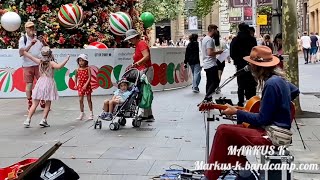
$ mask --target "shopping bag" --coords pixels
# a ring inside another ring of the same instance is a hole
[[[139,104],[139,107],[143,109],[150,109],[152,104],[153,98],[153,93],[151,85],[148,81],[145,75],[142,79],[142,89],[141,87],[142,92],[142,96],[141,100]]]

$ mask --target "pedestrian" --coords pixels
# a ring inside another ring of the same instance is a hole
[[[47,123],[47,119],[50,109],[51,101],[58,99],[58,94],[56,84],[54,78],[54,69],[60,69],[65,66],[68,61],[70,57],[69,55],[62,63],[56,63],[52,54],[51,50],[48,46],[44,46],[41,50],[41,58],[34,57],[31,53],[28,53],[25,49],[22,54],[39,65],[39,70],[40,76],[34,88],[33,93],[34,96],[33,103],[29,111],[28,116],[24,123],[25,128],[31,127],[30,126],[31,119],[35,111],[41,100],[45,100],[45,106],[43,114],[43,118],[40,122],[39,125],[43,127],[47,127],[51,126]]]
[[[214,43],[215,41],[216,50],[220,50],[224,51],[225,47],[224,48],[225,44],[224,42],[224,44],[220,42],[220,33],[218,30],[217,33],[213,35]],[[225,67],[225,60],[220,61],[220,60],[217,59],[218,72],[219,81],[218,86],[219,86],[221,79],[223,71]],[[217,92],[220,93],[220,92],[221,91]]]
[[[236,67],[237,72],[238,71],[242,69],[246,66],[249,64],[242,58],[249,55],[251,51],[252,48],[257,45],[257,41],[250,33],[248,24],[242,23],[238,26],[239,30],[238,35],[234,37],[230,45],[230,56],[233,60]],[[252,97],[256,95],[257,82],[255,80],[251,72],[246,72],[237,76],[238,92],[238,106],[244,106],[245,101],[244,96],[248,100]]]
[[[283,58],[283,49],[282,42],[283,44],[282,37],[282,33],[278,33],[274,38],[274,47],[276,52],[276,56],[279,58],[280,62],[278,65],[278,67],[281,67],[279,68],[284,69]]]
[[[263,37],[263,41],[261,45],[263,45],[269,47],[272,51],[273,52],[274,50],[274,46],[271,40],[271,38],[269,34],[265,34]]]
[[[316,57],[319,43],[318,40],[317,36],[312,32],[309,34],[311,34],[310,38],[311,42],[310,54],[310,58],[309,63],[316,63],[316,58],[318,57]]]
[[[85,117],[84,108],[84,96],[88,97],[87,98],[90,114],[88,118],[88,120],[93,120],[94,117],[93,112],[93,108],[91,94],[92,94],[91,79],[91,70],[89,66],[89,62],[88,58],[86,54],[80,54],[77,59],[78,68],[76,69],[75,87],[78,91],[79,100],[80,106],[80,114],[77,120],[81,120]]]
[[[33,84],[34,80],[39,78],[39,68],[38,64],[37,64],[30,59],[25,56],[23,56],[23,52],[26,51],[30,53],[32,55],[38,58],[40,58],[40,52],[42,47],[47,45],[46,41],[44,40],[43,36],[36,37],[36,30],[35,25],[33,22],[29,21],[25,23],[25,33],[19,40],[19,52],[21,57],[22,55],[23,64],[22,62],[23,71],[24,81],[26,84],[26,93],[28,106],[28,110],[31,108],[32,104],[32,92]],[[43,109],[46,103],[42,100],[40,104]]]
[[[320,44],[320,37],[318,33],[315,33],[315,34],[318,39],[317,53],[316,56],[316,61],[317,63],[320,59],[320,52],[319,48]]]
[[[278,58],[272,55],[272,51],[267,46],[255,46],[249,56],[243,58],[250,63],[252,72],[259,83],[259,87],[262,91],[261,104],[259,113],[254,113],[238,110],[234,107],[229,105],[222,113],[228,115],[237,115],[238,124],[223,124],[219,125],[216,131],[211,150],[208,162],[208,164],[223,163],[233,165],[238,164],[243,167],[247,162],[246,157],[242,155],[234,156],[228,154],[228,150],[231,146],[241,148],[239,147],[256,146],[279,146],[280,143],[285,143],[282,145],[289,145],[292,138],[290,135],[291,123],[292,122],[291,103],[300,93],[298,88],[285,79],[285,73],[276,66],[279,62]],[[221,174],[221,170],[213,168],[206,171],[204,179],[213,180],[218,179]],[[271,131],[275,138],[270,136],[267,138],[264,137],[270,133],[270,127],[277,129],[279,131]],[[250,128],[244,127],[241,123],[248,123],[252,126]]]
[[[198,39],[198,35],[196,34],[192,34],[189,38],[190,42],[187,46],[185,56],[185,58],[184,63],[186,68],[187,64],[190,66],[192,72],[193,78],[192,88],[193,92],[198,93],[199,93],[199,87],[198,87],[201,80],[201,71],[202,69],[200,65],[199,46]]]
[[[134,46],[135,44],[135,51],[133,57],[133,67],[137,68],[140,71],[147,76],[148,81],[151,83],[153,79],[154,75],[154,71],[151,60],[151,56],[150,49],[148,45],[145,41],[141,40],[140,35],[136,30],[132,29],[131,29],[126,32],[126,36],[125,41],[130,41]],[[152,111],[152,107],[148,109],[143,109],[141,114],[139,116],[139,120],[155,121]]]
[[[305,31],[303,34],[303,36],[302,36],[300,41],[303,51],[305,62],[305,64],[308,64],[310,50],[311,48],[311,38],[307,35],[309,34]]]
[[[219,84],[218,67],[217,62],[216,55],[220,54],[224,51],[216,51],[215,44],[215,42],[213,38],[218,32],[218,26],[212,24],[208,26],[208,31],[207,35],[203,38],[202,43],[202,45],[203,67],[206,73],[206,79],[207,77],[206,86],[206,94],[204,100],[205,101],[212,101],[212,95],[215,91]]]

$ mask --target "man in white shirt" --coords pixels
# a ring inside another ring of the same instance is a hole
[[[218,33],[218,27],[215,25],[209,25],[208,28],[208,34],[203,38],[202,43],[201,45],[202,49],[203,67],[206,73],[207,82],[206,83],[206,95],[204,100],[207,101],[212,101],[212,95],[216,89],[219,85],[219,81],[218,70],[216,55],[220,54],[224,51],[216,51],[215,46],[215,42],[213,38],[212,37],[216,34]]]
[[[24,73],[24,80],[26,84],[26,94],[28,102],[28,110],[32,105],[32,89],[34,80],[39,78],[39,68],[38,64],[37,64],[28,58],[22,56],[22,52],[25,50],[32,54],[35,58],[36,57],[40,58],[41,53],[41,48],[45,45],[47,45],[41,36],[37,38],[36,36],[36,32],[34,23],[29,21],[30,22],[26,22],[25,27],[26,33],[19,40],[19,52],[22,57],[23,62],[22,65]],[[44,107],[44,101],[41,102],[41,107]]]
[[[308,64],[309,55],[311,47],[311,38],[308,36],[306,30],[303,34],[303,36],[301,38],[301,44],[303,51],[305,62],[305,64]]]

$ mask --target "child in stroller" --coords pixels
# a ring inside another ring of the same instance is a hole
[[[121,126],[125,126],[126,122],[126,118],[132,118],[132,127],[140,127],[141,123],[138,116],[139,108],[139,104],[141,100],[142,96],[140,89],[142,85],[140,78],[142,77],[139,70],[135,69],[136,68],[131,68],[125,72],[118,84],[118,90],[114,94],[113,98],[104,102],[103,113],[100,114],[97,119],[94,123],[94,128],[97,129],[97,128],[102,129],[102,120],[111,121],[108,127],[112,130],[118,130]]]
[[[106,100],[105,99],[103,108],[104,112],[99,116],[104,120],[112,120],[113,116],[114,108],[116,105],[120,105],[125,102],[125,101],[130,95],[130,91],[128,91],[129,81],[128,81],[124,78],[120,80],[118,84],[118,88],[114,93],[114,97],[113,95],[112,99]]]

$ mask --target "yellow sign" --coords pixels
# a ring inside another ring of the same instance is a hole
[[[257,25],[267,25],[268,21],[267,19],[267,15],[258,15],[257,20]]]

